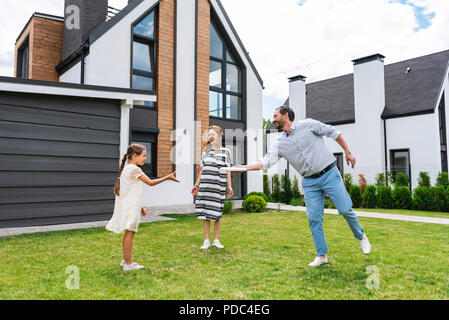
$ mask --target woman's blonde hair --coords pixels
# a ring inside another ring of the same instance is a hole
[[[127,152],[123,157],[121,163],[118,174],[118,176],[115,187],[114,192],[115,196],[120,196],[120,177],[125,166],[127,160],[131,160],[133,155],[140,155],[146,150],[145,146],[138,144],[133,144],[128,147]]]
[[[207,132],[209,132],[209,130],[213,130],[217,133],[219,142],[218,140],[217,142],[218,146],[221,146],[222,142],[223,132],[221,128],[221,127],[213,125],[208,128]],[[202,144],[202,150],[206,152],[207,153],[211,151],[212,145],[209,140],[208,137]]]

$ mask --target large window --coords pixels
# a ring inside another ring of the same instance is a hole
[[[156,159],[157,145],[157,138],[156,134],[138,131],[133,131],[132,134],[132,140],[131,138],[133,144],[138,144],[142,145],[146,147],[146,159],[144,165],[141,167],[145,174],[150,177],[157,177],[156,167],[156,163],[157,157]]]
[[[390,151],[391,161],[391,170],[393,177],[393,179],[396,179],[396,176],[398,172],[402,172],[406,175],[410,182],[410,154],[408,149],[403,149],[401,150],[392,150]]]
[[[132,57],[132,72],[131,87],[134,89],[154,91],[156,88],[156,41],[156,32],[155,28],[156,24],[156,13],[154,9],[150,12],[132,26],[133,30]],[[145,102],[144,106],[151,107],[155,107],[154,102]]]
[[[228,136],[230,137],[223,136],[223,145],[231,151],[232,161],[233,165],[245,163],[245,141],[243,136]],[[244,195],[243,192],[244,192],[243,187],[244,183],[245,175],[241,174],[231,174],[231,183],[234,194],[232,198],[233,200],[242,199]]]
[[[446,172],[448,171],[447,150],[447,145],[446,126],[445,105],[445,96],[443,95],[440,102],[438,110],[439,120],[440,143],[441,155],[441,170],[442,172]]]
[[[16,77],[25,78],[29,78],[29,38],[27,38],[18,50],[17,60],[17,64]]]
[[[220,34],[218,29],[211,21],[210,28],[210,106],[210,116],[235,120],[242,120],[242,73],[239,65],[230,50],[225,40]]]

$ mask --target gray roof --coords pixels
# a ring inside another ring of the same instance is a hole
[[[385,96],[386,104],[381,118],[387,119],[434,112],[441,87],[447,70],[449,59],[449,50],[403,61],[385,66]],[[335,124],[353,123],[355,119],[354,106],[354,93],[353,74],[350,74],[312,83],[306,85],[306,116],[326,123]],[[406,73],[407,67],[410,67],[410,72]],[[285,104],[289,103],[288,98]]]

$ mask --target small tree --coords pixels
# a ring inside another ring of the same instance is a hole
[[[421,172],[419,173],[418,182],[418,186],[421,187],[431,187],[430,177],[428,172]]]
[[[292,192],[292,196],[294,199],[298,199],[301,198],[301,194],[299,188],[299,182],[297,177],[295,174],[293,181]]]
[[[358,184],[361,190],[362,195],[364,194],[366,186],[367,186],[367,181],[364,175],[365,174],[359,174]]]
[[[394,182],[395,187],[402,186],[409,186],[409,182],[407,176],[402,172],[398,172],[396,176],[396,178]]]
[[[350,188],[349,194],[353,203],[353,207],[356,208],[360,208],[362,205],[362,195],[361,188],[357,185],[352,185]]]
[[[393,207],[399,209],[408,209],[411,207],[412,203],[412,199],[410,190],[408,186],[404,186],[396,185],[392,193],[392,195]]]
[[[370,185],[365,188],[365,191],[363,195],[363,206],[367,208],[375,208],[376,206],[377,201],[376,196],[376,187],[372,185]]]
[[[281,187],[280,202],[284,202],[287,204],[289,203],[292,197],[292,190],[291,179],[283,174],[281,177],[282,181],[281,182]]]
[[[375,184],[376,188],[379,188],[381,186],[385,186],[388,184],[386,183],[391,184],[393,180],[392,175],[390,171],[386,171],[386,175],[385,173],[378,173],[376,176],[375,180]]]
[[[280,201],[280,196],[281,192],[280,185],[279,176],[280,175],[277,174],[273,175],[272,190],[272,195],[273,201],[278,202]]]
[[[413,194],[413,201],[412,199],[413,208],[417,210],[430,211],[431,211],[432,207],[432,200],[430,194],[430,188],[424,187],[418,187],[414,189]]]
[[[352,175],[349,173],[347,173],[343,175],[343,179],[345,187],[348,192],[350,191],[350,188],[352,184]]]
[[[390,186],[380,186],[377,191],[377,206],[380,208],[391,208],[392,206],[392,190]]]
[[[446,188],[449,184],[448,172],[440,172],[438,175],[436,183],[437,186],[442,186]]]
[[[264,174],[263,177],[263,191],[265,195],[269,198],[271,198],[271,191],[270,186],[269,179],[268,175]]]

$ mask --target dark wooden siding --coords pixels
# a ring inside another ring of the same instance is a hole
[[[113,189],[118,169],[120,134],[120,101],[114,100],[56,96],[49,95],[0,92],[0,227],[16,227],[107,220],[112,216],[114,201]]]

